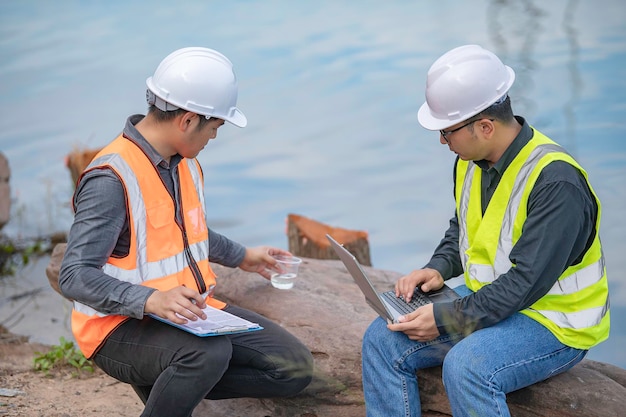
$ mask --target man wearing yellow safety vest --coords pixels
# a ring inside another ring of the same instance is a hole
[[[74,197],[75,219],[70,231],[67,248],[60,272],[60,287],[65,296],[73,300],[72,331],[82,352],[112,377],[131,385],[145,405],[142,416],[190,416],[201,400],[243,397],[278,397],[295,395],[308,385],[312,377],[313,356],[302,343],[278,325],[255,313],[220,301],[212,297],[217,281],[210,262],[258,273],[268,279],[276,263],[273,255],[289,253],[274,247],[246,248],[211,229],[207,226],[202,170],[195,158],[226,121],[243,128],[248,120],[236,106],[238,86],[231,62],[219,52],[206,48],[193,47],[178,50],[167,56],[147,80],[148,114],[130,116],[121,134],[98,154],[79,178]],[[152,318],[149,314],[180,324],[206,317],[203,311],[207,304],[260,325],[264,330],[211,337],[199,337]]]
[[[419,109],[418,120],[425,129],[439,131],[441,143],[457,154],[454,172],[455,214],[444,237],[425,267],[400,278],[395,285],[396,296],[410,299],[416,287],[426,292],[441,288],[448,278],[464,275],[464,285],[454,288],[460,296],[457,300],[423,306],[390,324],[378,318],[370,325],[363,339],[363,383],[368,417],[421,416],[421,410],[416,370],[442,365],[444,384],[454,416],[509,416],[506,394],[568,370],[584,358],[590,348],[608,338],[610,323],[607,277],[599,235],[601,206],[584,170],[564,149],[532,127],[521,117],[513,115],[508,92],[514,81],[515,72],[492,53],[476,45],[466,45],[450,50],[434,62],[428,72],[424,105]]]

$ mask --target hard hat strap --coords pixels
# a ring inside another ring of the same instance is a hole
[[[146,98],[148,105],[152,106],[153,105],[162,111],[171,111],[178,110],[179,108],[167,102],[154,94],[151,90],[147,89],[146,92]]]
[[[492,104],[491,106],[494,106],[500,104],[504,102],[508,96],[508,90],[507,93],[506,93]]]

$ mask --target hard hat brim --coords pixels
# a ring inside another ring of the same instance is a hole
[[[417,118],[421,126],[428,130],[432,130],[432,131],[444,129],[457,123],[456,121],[446,120],[439,119],[432,116],[430,108],[426,102],[424,102],[419,109],[417,114]]]
[[[237,108],[235,108],[232,116],[227,117],[229,118],[224,118],[224,120],[232,124],[237,127],[242,128],[246,127],[247,125],[247,119],[243,112]]]

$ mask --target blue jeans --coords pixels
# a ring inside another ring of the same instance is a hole
[[[188,417],[203,398],[218,399],[245,397],[263,398],[292,396],[303,390],[312,379],[313,367],[313,358],[307,347],[281,327],[266,318],[248,310],[230,305],[224,310],[259,324],[265,329],[254,332],[212,337],[198,337],[151,318],[128,320],[113,332],[93,358],[94,362],[111,377],[131,385],[146,406],[141,416]]]
[[[411,341],[404,333],[388,331],[385,320],[378,318],[369,326],[364,336],[362,349],[363,383],[367,417],[421,417],[421,408],[416,370],[442,365],[444,385],[454,417],[471,417],[510,416],[506,400],[506,394],[541,381],[570,369],[584,358],[587,352],[564,345],[544,326],[520,313],[516,314],[491,327],[478,330],[465,337],[458,335],[448,335],[426,342]],[[469,294],[467,287],[461,286],[454,289],[462,296]]]

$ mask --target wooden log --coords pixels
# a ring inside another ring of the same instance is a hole
[[[330,226],[309,218],[299,215],[293,214],[289,214],[287,220],[287,231],[289,247],[289,251],[296,256],[318,259],[338,259],[325,234],[330,234],[333,238],[346,247],[356,258],[362,265],[371,266],[371,259],[367,232],[363,231],[353,230]]]

